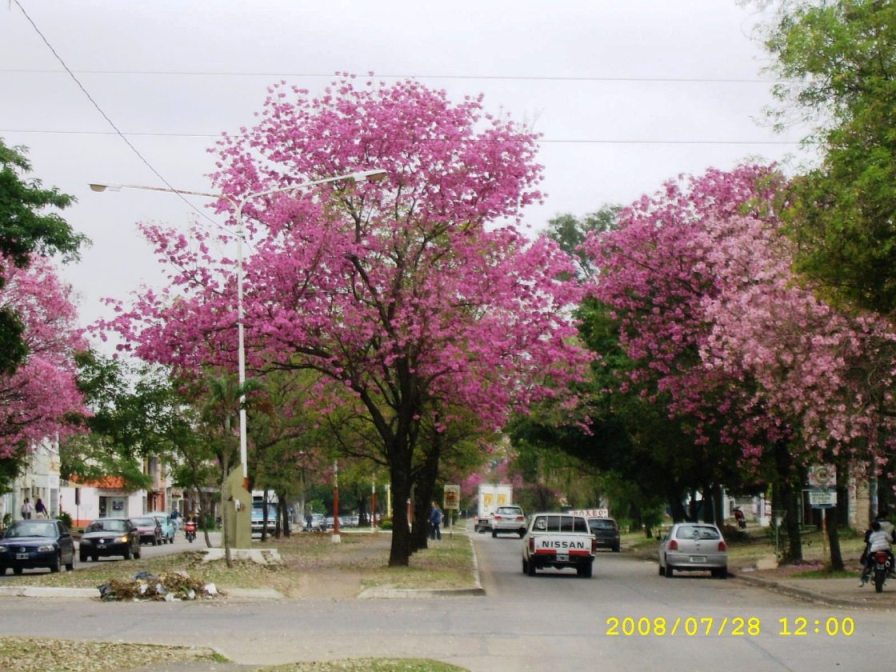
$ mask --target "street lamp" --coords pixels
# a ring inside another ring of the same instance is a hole
[[[114,191],[129,189],[156,191],[206,197],[218,199],[224,198],[235,208],[237,223],[237,313],[238,339],[238,373],[240,389],[244,388],[246,379],[245,368],[244,320],[243,289],[244,275],[242,245],[244,234],[243,212],[246,205],[254,199],[279,193],[285,193],[304,190],[310,187],[339,181],[350,180],[357,182],[364,180],[374,181],[384,178],[387,173],[382,169],[369,169],[306,182],[298,184],[250,193],[237,200],[226,194],[194,191],[163,187],[127,184],[114,184],[90,183],[89,188],[95,192]],[[248,491],[247,445],[247,428],[245,404],[245,393],[240,396],[239,420],[240,442],[240,457],[244,489]]]

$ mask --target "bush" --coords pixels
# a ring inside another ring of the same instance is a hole
[[[70,515],[64,511],[60,511],[57,518],[64,523],[70,531],[72,527],[72,519]]]
[[[393,522],[391,518],[384,518],[380,521],[379,528],[385,530],[393,530]]]

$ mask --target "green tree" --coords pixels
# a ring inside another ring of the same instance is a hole
[[[575,259],[581,276],[586,277],[593,275],[595,268],[590,258],[580,247],[590,233],[598,233],[610,230],[615,226],[616,220],[620,207],[615,205],[605,205],[595,212],[587,214],[580,218],[568,213],[559,215],[549,220],[547,230],[548,236],[560,245],[563,250]]]
[[[82,235],[76,234],[55,209],[65,209],[75,200],[55,188],[44,189],[39,180],[26,178],[31,169],[23,148],[9,147],[0,139],[0,287],[4,285],[3,258],[20,267],[27,266],[32,254],[48,255],[60,252],[66,258],[75,258],[80,247],[87,239]],[[0,311],[0,373],[12,373],[25,358],[27,349],[22,339],[23,325],[13,310],[4,307]]]
[[[765,43],[777,60],[773,68],[783,81],[774,90],[784,105],[777,113],[783,117],[795,106],[814,126],[809,142],[816,144],[822,153],[821,165],[795,180],[787,211],[791,235],[798,243],[797,268],[823,284],[826,297],[889,316],[896,312],[896,111],[896,3],[877,0],[847,0],[819,3],[804,0],[784,3]]]

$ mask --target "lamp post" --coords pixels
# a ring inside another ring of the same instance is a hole
[[[341,543],[339,511],[339,497],[338,474],[338,461],[334,460],[333,466],[334,470],[333,493],[333,528],[332,543]]]
[[[349,180],[357,182],[363,180],[378,180],[386,176],[386,171],[382,169],[370,169],[309,181],[294,185],[274,188],[246,194],[239,201],[226,194],[194,191],[171,188],[129,184],[112,184],[90,183],[90,189],[97,192],[114,191],[129,189],[165,192],[227,200],[235,210],[237,225],[237,315],[238,341],[238,379],[242,394],[239,401],[239,424],[240,458],[242,472],[243,488],[248,491],[247,444],[247,423],[245,405],[246,400],[244,388],[246,380],[245,362],[244,311],[243,290],[244,276],[242,244],[244,236],[244,210],[247,204],[257,198],[282,193],[301,191],[313,186],[340,181]],[[338,536],[338,526],[336,530]]]

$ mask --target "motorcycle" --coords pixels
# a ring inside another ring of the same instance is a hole
[[[871,560],[875,587],[875,591],[879,593],[882,592],[884,584],[890,572],[891,567],[890,555],[886,550],[873,551]]]
[[[196,536],[196,525],[195,521],[187,521],[184,527],[185,531],[185,535],[188,542],[192,543]]]

